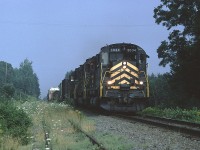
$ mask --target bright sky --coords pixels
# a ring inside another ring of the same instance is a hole
[[[0,60],[5,61],[12,64],[13,67],[19,67],[19,65],[26,57],[33,62],[33,68],[39,79],[42,99],[46,95],[49,88],[58,86],[58,85],[64,77],[66,72],[74,69],[84,62],[86,59],[99,53],[100,48],[108,44],[127,42],[135,44],[143,48],[150,57],[148,60],[149,66],[148,73],[163,73],[170,70],[168,68],[158,67],[159,61],[156,50],[162,41],[168,38],[168,31],[160,25],[155,24],[155,20],[153,17],[153,9],[159,5],[160,1],[158,0],[0,0]]]

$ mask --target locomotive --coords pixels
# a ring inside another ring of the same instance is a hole
[[[70,73],[69,78],[61,81],[60,88],[60,92],[62,99],[73,99],[74,103],[78,105],[100,107],[104,109],[109,111],[128,112],[133,112],[142,110],[146,105],[148,101],[149,93],[149,85],[147,73],[147,58],[149,57],[144,50],[140,47],[134,44],[126,43],[117,43],[104,46],[97,55],[90,58],[86,60],[84,64],[80,65],[80,66]]]

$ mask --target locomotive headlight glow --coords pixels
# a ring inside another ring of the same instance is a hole
[[[122,68],[125,69],[126,69],[127,65],[126,67],[127,63],[128,62],[122,62],[122,66],[123,64]]]
[[[143,81],[140,81],[139,84],[142,85],[143,85]]]
[[[128,63],[126,62],[121,63],[124,65],[125,65]]]
[[[107,84],[110,85],[112,84],[112,81],[108,81]]]

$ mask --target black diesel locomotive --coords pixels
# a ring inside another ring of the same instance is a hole
[[[149,95],[149,86],[147,74],[147,60],[148,56],[143,49],[138,46],[134,44],[124,43],[113,44],[102,47],[100,51],[97,55],[87,59],[85,63],[81,65],[73,71],[70,75],[69,79],[64,79],[60,85],[61,91],[62,99],[72,98],[76,104],[81,105],[88,105],[100,107],[106,110],[113,111],[128,112],[132,112],[142,110],[147,102]]]

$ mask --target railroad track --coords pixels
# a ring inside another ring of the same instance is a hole
[[[109,116],[117,118],[126,119],[127,121],[134,122],[141,122],[146,124],[150,124],[155,126],[162,127],[167,129],[172,130],[185,134],[189,136],[191,136],[199,138],[200,136],[200,124],[196,123],[189,122],[185,121],[176,120],[167,118],[156,117],[152,116],[147,116],[135,115],[133,116],[129,114],[122,114],[112,113],[96,110],[90,110],[90,111],[82,109],[82,111],[89,113],[98,114]]]
[[[182,133],[197,137],[200,137],[200,124],[196,123],[194,123],[183,121],[176,120],[167,118],[163,118],[151,116],[130,116],[119,114],[113,114],[114,117],[118,117],[124,119],[126,119],[130,121],[136,121],[140,122],[157,126],[162,127]]]
[[[75,129],[76,128],[77,131],[83,133],[88,139],[89,137],[89,140],[94,144],[92,145],[97,145],[98,146],[100,150],[107,150],[101,143],[97,141],[97,139],[85,132],[77,126],[70,120],[67,120],[71,123],[72,127],[73,125]]]

